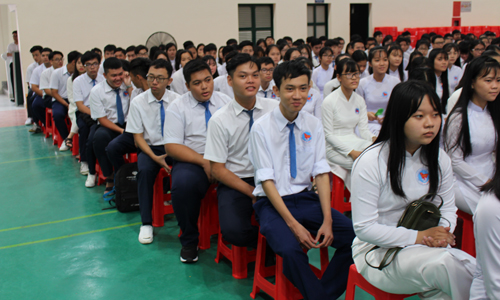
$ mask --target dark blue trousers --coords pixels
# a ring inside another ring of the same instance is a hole
[[[33,92],[31,88],[28,89],[27,99],[26,104],[27,102],[27,114],[28,118],[32,118],[33,119],[34,117],[32,109],[32,101],[33,103],[35,93]]]
[[[34,117],[34,121],[41,121],[44,126],[46,125],[46,117],[45,110],[46,106],[45,106],[43,98],[40,96],[35,94],[35,96],[32,103],[32,110]]]
[[[201,202],[210,186],[208,179],[204,170],[201,166],[189,163],[175,161],[172,170],[172,187],[171,191],[172,199],[172,203],[177,220],[182,232],[180,239],[182,246],[198,246],[199,231],[197,224],[200,212]]]
[[[66,121],[65,120],[68,112],[68,108],[56,100],[57,101],[54,101],[52,105],[52,109],[53,119],[56,127],[63,140],[65,140],[69,134]]]
[[[243,247],[250,247],[257,248],[258,227],[251,224],[251,217],[253,213],[252,199],[244,194],[238,191],[219,183],[217,190],[220,228],[223,238],[228,242],[236,246]],[[242,178],[245,182],[255,187],[254,179],[253,177],[249,178]]]
[[[138,195],[142,224],[152,224],[152,209],[154,188],[154,184],[161,167],[146,154],[138,149],[138,172],[137,177],[138,191]],[[150,146],[151,150],[158,156],[165,154],[165,147],[162,145],[158,146]],[[165,161],[170,165],[173,163],[169,156]]]
[[[125,132],[118,136],[110,142],[106,148],[106,150],[109,160],[113,166],[116,173],[125,163],[123,156],[128,153],[133,153],[138,152],[134,142],[134,138],[132,133]]]
[[[94,152],[98,161],[104,176],[107,177],[111,176],[113,173],[113,166],[109,159],[107,155],[106,148],[111,141],[115,138],[121,134],[116,131],[110,129],[103,126],[98,126],[95,132],[94,137],[92,142],[93,146]]]
[[[89,173],[95,176],[95,169],[96,159],[93,148],[92,143],[88,141],[93,141],[93,136],[94,136],[97,125],[95,124],[89,127],[89,125],[84,121],[82,117],[82,113],[76,112],[77,121],[76,119],[79,130],[78,132],[79,136],[80,154],[80,158],[82,162],[87,162],[89,167]]]
[[[338,299],[346,290],[349,268],[353,263],[351,245],[355,236],[353,228],[352,221],[332,208],[332,227],[334,239],[332,245],[336,250],[334,255],[328,267],[321,280],[316,277],[309,266],[308,257],[303,251],[298,241],[283,219],[270,202],[268,198],[263,197],[253,205],[260,225],[260,231],[266,238],[268,243],[275,252],[283,258],[283,273],[300,291],[306,299]],[[315,236],[324,221],[318,195],[308,191],[283,197],[284,203],[296,220]]]

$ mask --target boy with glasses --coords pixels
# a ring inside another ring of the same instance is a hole
[[[264,98],[276,99],[276,94],[274,94],[273,89],[274,83],[273,78],[273,74],[275,66],[274,61],[269,57],[262,57],[256,62],[259,66],[260,70],[260,86],[256,96]]]

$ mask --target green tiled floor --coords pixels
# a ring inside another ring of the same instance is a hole
[[[182,264],[179,260],[180,245],[177,238],[178,227],[174,217],[166,220],[164,228],[155,228],[155,242],[150,245],[141,245],[137,240],[140,218],[138,212],[125,214],[110,210],[101,210],[108,206],[101,197],[104,187],[84,188],[85,177],[79,174],[79,165],[69,152],[60,153],[50,140],[45,140],[42,135],[31,136],[27,131],[27,127],[0,128],[0,192],[0,299],[121,299],[251,299],[253,267],[248,279],[236,280],[231,275],[231,265],[226,260],[217,265],[214,260],[216,251],[216,240],[212,239],[212,248],[200,252],[199,262],[192,265]],[[373,299],[362,291],[358,291],[356,299]],[[266,295],[260,294],[259,299],[270,299]]]

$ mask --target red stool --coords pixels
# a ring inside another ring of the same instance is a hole
[[[53,128],[52,113],[52,109],[50,109],[46,108],[45,111],[46,115],[46,119],[45,130],[44,129],[45,134],[45,138],[47,138],[51,135],[53,134]]]
[[[97,181],[97,185],[99,186],[104,183],[105,183],[106,178],[103,174],[99,164],[97,160],[96,161],[96,167]]]
[[[232,245],[230,249],[227,245],[230,244],[222,238],[221,230],[219,230],[217,249],[217,252],[215,260],[218,264],[222,256],[226,257],[232,264],[232,274],[234,278],[239,279],[247,278],[248,272],[248,263],[256,261],[256,250],[247,251],[247,247],[240,247]]]
[[[64,141],[61,136],[55,125],[55,123],[52,119],[53,145],[57,145],[57,146],[59,149]],[[70,131],[71,125],[71,121],[67,115],[65,118],[65,121],[67,128],[68,126],[68,131]]]
[[[343,213],[347,211],[351,211],[351,204],[349,201],[350,197],[350,193],[345,187],[343,180],[331,172],[330,175],[332,178],[331,204],[331,207],[335,209],[341,213]]]
[[[153,223],[151,224],[155,227],[160,227],[164,226],[164,215],[174,213],[173,208],[171,204],[171,193],[164,194],[164,178],[168,177],[171,182],[171,176],[162,167],[156,178],[154,186],[153,206],[152,211]]]
[[[73,156],[77,156],[79,153],[79,135],[77,134],[76,133],[73,137],[72,141],[73,145],[72,150],[72,154]]]
[[[127,159],[128,163],[132,163],[137,162],[137,153],[128,153],[127,155]],[[166,172],[165,169],[164,171]]]
[[[374,297],[377,300],[401,300],[410,297],[414,296],[415,294],[410,295],[400,294],[393,294],[385,292],[377,288],[372,285],[357,271],[356,267],[353,263],[350,267],[347,286],[345,300],[354,300],[355,291],[355,287],[357,286]]]
[[[260,290],[261,290],[276,300],[294,300],[303,299],[303,297],[299,291],[283,274],[283,259],[278,255],[276,255],[276,265],[267,267],[265,265],[266,239],[259,231],[257,252],[254,277],[253,288],[250,296],[255,299]],[[320,278],[326,269],[329,263],[328,248],[321,248],[320,250],[321,270],[311,265],[310,266],[314,273]],[[265,277],[275,276],[275,284],[271,284]]]
[[[472,215],[470,215],[458,209],[457,213],[458,217],[460,217],[463,221],[462,241],[462,245],[461,249],[465,252],[475,257],[476,257],[475,241],[473,224]]]

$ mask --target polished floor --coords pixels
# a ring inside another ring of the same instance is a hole
[[[61,152],[40,134],[31,136],[27,126],[12,126],[0,128],[0,251],[0,299],[86,299],[249,299],[252,286],[253,264],[248,279],[236,280],[231,275],[231,264],[225,260],[218,264],[214,260],[216,252],[216,240],[213,236],[210,250],[200,251],[199,263],[190,265],[182,264],[179,260],[180,245],[177,236],[179,230],[175,218],[167,216],[164,228],[155,228],[155,239],[153,244],[141,245],[137,240],[141,217],[137,212],[122,214],[113,209],[105,210],[110,206],[102,201],[103,186],[90,189],[84,187],[85,177],[79,174],[79,164],[69,152]],[[374,299],[358,289],[356,299]],[[270,299],[267,295],[260,293],[257,299]]]

